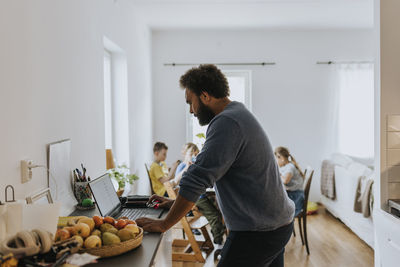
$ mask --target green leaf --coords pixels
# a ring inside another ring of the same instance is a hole
[[[196,134],[196,137],[206,139],[206,137],[204,133],[200,133]]]
[[[125,163],[121,165],[118,165],[117,168],[114,168],[107,171],[109,173],[110,177],[117,181],[118,183],[119,189],[124,189],[127,182],[131,184],[133,184],[134,181],[139,179],[139,177],[135,174],[129,174],[129,170]]]

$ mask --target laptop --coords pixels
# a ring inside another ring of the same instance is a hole
[[[94,180],[90,181],[89,185],[97,206],[100,213],[102,217],[110,216],[114,218],[127,217],[132,220],[142,217],[147,217],[155,219],[161,218],[163,211],[162,209],[158,209],[143,207],[138,208],[136,207],[128,207],[122,204],[115,190],[110,177],[108,173],[107,173]]]

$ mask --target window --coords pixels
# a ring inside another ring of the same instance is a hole
[[[114,160],[116,165],[126,164],[128,167],[130,164],[129,149],[129,129],[128,106],[128,92],[127,69],[127,64],[126,53],[117,45],[105,37],[103,38],[104,46],[104,107],[105,129],[105,149],[112,149]]]
[[[244,103],[249,110],[251,110],[251,71],[223,71],[228,81],[230,90],[230,100],[236,101]],[[189,141],[194,143],[201,149],[203,145],[205,140],[201,136],[203,133],[205,138],[205,136],[208,126],[200,126],[196,117],[194,117],[188,110],[188,123],[187,136]]]
[[[337,124],[338,134],[338,152],[359,157],[374,157],[374,64],[340,64],[337,68],[339,81],[338,104],[338,120]]]
[[[112,149],[112,101],[111,86],[112,88],[111,81],[111,54],[106,49],[104,52],[104,105],[105,127],[105,149]]]

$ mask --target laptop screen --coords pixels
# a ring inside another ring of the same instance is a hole
[[[109,174],[105,174],[90,182],[90,187],[96,202],[99,210],[102,216],[109,215],[119,204],[120,206],[120,201],[116,193]]]

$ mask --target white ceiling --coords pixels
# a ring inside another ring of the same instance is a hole
[[[131,2],[135,4],[155,4],[153,3],[159,4],[188,3],[192,4],[195,3],[222,3],[226,4],[237,3],[245,4],[250,3],[324,3],[331,2],[335,3],[340,2],[369,2],[371,1],[361,0],[128,0]]]
[[[127,0],[135,6],[136,16],[139,16],[143,22],[153,29],[206,28],[266,28],[289,29],[304,29],[369,28],[373,28],[373,0]]]

